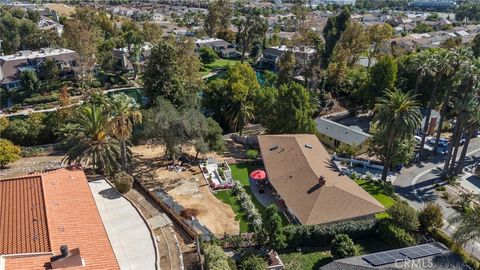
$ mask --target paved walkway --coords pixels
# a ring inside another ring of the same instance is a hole
[[[104,180],[97,180],[89,182],[90,187],[115,254],[118,262],[122,270],[142,270],[157,269],[156,264],[156,248],[149,229],[147,225],[136,210],[117,190],[113,188]]]

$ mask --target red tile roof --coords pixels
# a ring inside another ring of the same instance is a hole
[[[68,245],[70,251],[79,247],[85,266],[68,268],[69,270],[80,269],[119,269],[119,267],[88,184],[85,175],[81,169],[73,168],[64,168],[37,176],[33,176],[0,181],[0,188],[9,181],[24,181],[20,179],[40,179],[38,184],[43,190],[43,204],[47,222],[48,236],[49,243],[48,254],[27,254],[20,256],[4,256],[5,262],[5,270],[13,269],[44,270],[50,268],[50,258],[55,255],[60,255],[60,245]],[[17,207],[13,207],[12,201],[15,196],[11,196],[9,202],[10,207],[9,211],[19,212],[28,207],[28,201],[17,199]],[[18,185],[20,190],[24,193],[39,195],[38,190],[28,192],[31,188],[27,185]],[[13,233],[15,234],[23,230],[29,231],[20,220],[12,221],[19,225]],[[10,239],[0,238],[0,247],[11,245]],[[16,246],[31,245],[31,239],[24,239]],[[5,211],[0,211],[0,219],[4,220]],[[4,203],[3,194],[0,192],[2,207]]]
[[[31,176],[22,178],[0,181],[0,254],[10,254],[51,252],[48,234],[47,221],[42,186],[42,181],[40,176]]]

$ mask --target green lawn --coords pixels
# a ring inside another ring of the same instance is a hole
[[[235,196],[232,195],[230,191],[218,191],[214,193],[215,197],[221,201],[231,206],[235,214],[236,214],[235,219],[239,221],[240,225],[240,233],[249,232],[249,225],[246,212],[243,211]]]
[[[202,76],[208,75],[212,70],[217,69],[225,69],[229,66],[232,66],[239,62],[238,60],[220,59],[219,59],[214,62],[210,64],[207,64],[203,65],[202,71],[200,72]]]
[[[390,207],[391,206],[395,203],[395,200],[391,197],[385,194],[383,190],[372,182],[363,180],[364,179],[359,179],[354,181],[378,201],[386,208]]]
[[[282,261],[286,267],[286,269],[295,269],[314,270],[318,269],[322,266],[332,261],[332,257],[328,252],[322,251],[309,250],[305,250],[301,252],[295,252],[279,254]]]
[[[232,178],[238,181],[244,186],[246,191],[252,199],[253,203],[261,215],[264,216],[266,209],[256,198],[250,189],[249,175],[251,171],[258,169],[263,169],[262,165],[257,165],[253,163],[239,163],[230,165],[232,172]],[[251,227],[250,229],[246,214],[241,208],[236,198],[232,195],[230,191],[222,191],[214,193],[214,194],[218,199],[225,203],[230,205],[236,215],[236,220],[239,220],[240,224],[240,232],[251,232]],[[289,223],[282,213],[281,216],[282,220],[285,226]]]

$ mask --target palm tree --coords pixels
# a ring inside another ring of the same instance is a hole
[[[430,68],[429,61],[431,54],[429,51],[423,51],[421,52],[416,54],[411,63],[410,64],[412,69],[415,70],[416,76],[417,76],[415,84],[414,95],[418,94],[418,91],[422,82],[424,77],[426,76],[429,69]]]
[[[421,115],[419,109],[419,103],[415,100],[413,96],[407,93],[403,93],[397,89],[392,91],[390,90],[386,91],[384,97],[378,98],[374,109],[375,113],[374,120],[377,124],[377,129],[385,135],[386,147],[384,165],[382,173],[382,180],[386,180],[389,168],[392,164],[392,161],[394,145],[395,140],[399,138],[409,138],[421,124]]]
[[[225,118],[231,130],[239,130],[240,135],[242,135],[244,127],[250,120],[254,119],[254,109],[253,104],[247,101],[237,102],[233,103],[233,102],[229,104],[225,111]]]
[[[430,124],[430,120],[431,112],[436,104],[437,98],[437,91],[440,84],[445,76],[449,76],[453,71],[451,64],[452,54],[445,50],[443,50],[432,55],[428,65],[430,66],[429,70],[429,74],[434,78],[434,84],[433,88],[431,92],[428,106],[425,118],[424,126],[422,132],[422,138],[419,153],[419,159],[423,159],[423,151],[425,143],[426,135]]]
[[[61,143],[70,148],[63,160],[69,164],[76,163],[83,163],[93,166],[94,171],[97,171],[110,173],[115,171],[118,167],[119,154],[120,150],[118,141],[113,137],[109,135],[106,129],[108,120],[107,115],[102,107],[91,104],[87,104],[79,108],[72,120],[67,126],[66,138]]]
[[[134,99],[125,94],[119,94],[112,97],[108,107],[110,115],[110,117],[108,120],[108,127],[110,132],[114,137],[120,141],[121,148],[121,160],[122,170],[127,171],[127,151],[126,142],[131,135],[134,124],[141,123],[142,117],[141,113],[137,104]]]
[[[476,101],[472,103],[475,104],[473,105],[474,111],[470,113],[469,118],[467,121],[467,133],[460,157],[457,166],[455,170],[455,174],[461,174],[463,170],[465,158],[470,141],[473,136],[475,131],[477,131],[480,127],[480,110],[479,106],[480,104]]]
[[[444,94],[442,105],[440,112],[440,117],[438,125],[439,127],[437,130],[435,143],[433,152],[435,153],[437,152],[441,135],[441,131],[450,102],[451,96],[454,91],[453,85],[448,85]],[[460,49],[453,52],[450,58],[451,73],[448,75],[449,79],[455,76],[456,73],[460,67],[463,62],[471,60],[473,56],[470,50]],[[454,82],[453,79],[449,80]]]
[[[463,132],[464,126],[470,114],[476,106],[478,97],[478,89],[480,82],[480,61],[473,62],[469,61],[462,64],[456,75],[456,93],[454,110],[457,112],[457,119],[452,136],[451,142],[450,142],[447,156],[443,170],[442,177],[452,176],[454,173],[454,167],[458,151]]]
[[[456,228],[452,236],[453,239],[459,244],[463,246],[470,240],[476,241],[475,240],[480,238],[480,207],[474,207],[458,214],[450,218],[449,221],[451,224],[455,224]]]

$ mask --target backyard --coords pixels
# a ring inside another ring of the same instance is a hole
[[[304,248],[299,251],[284,251],[279,254],[282,261],[286,267],[286,269],[293,269],[314,270],[318,269],[322,266],[327,264],[333,260],[328,247],[317,247],[315,248]],[[385,250],[389,250],[393,248],[378,237],[373,237],[358,241],[354,241],[357,248],[357,255],[379,252]]]
[[[322,266],[332,261],[332,257],[328,251],[316,250],[311,250],[307,249],[298,252],[284,253],[280,253],[279,255],[287,270],[288,269],[306,269],[304,270],[318,269]]]
[[[232,164],[230,166],[232,174],[233,179],[238,181],[244,186],[246,191],[251,198],[253,203],[261,215],[263,216],[266,208],[258,201],[252,192],[250,188],[249,173],[257,169],[263,169],[262,166],[251,162],[248,163],[244,163]],[[251,231],[247,218],[246,212],[242,210],[238,201],[236,197],[231,194],[231,191],[220,191],[215,193],[215,197],[216,197],[223,202],[231,206],[236,215],[236,220],[238,220],[240,224],[240,232],[242,233]],[[281,216],[284,222],[284,225],[288,223],[282,214]]]
[[[239,62],[238,60],[220,59],[219,59],[214,62],[210,64],[204,64],[201,70],[201,75],[204,76],[208,75],[210,73],[215,70],[224,69],[225,69],[229,66],[232,66]]]

